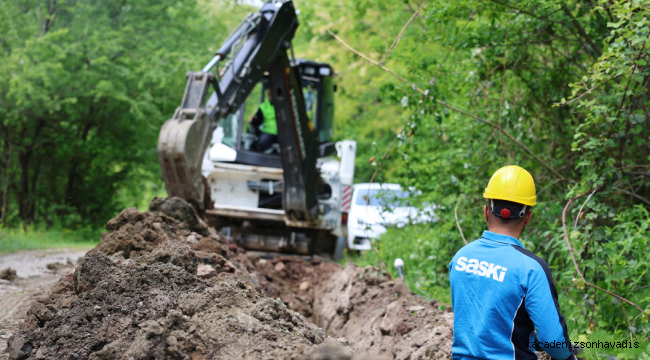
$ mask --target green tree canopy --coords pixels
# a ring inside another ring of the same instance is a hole
[[[447,264],[463,243],[461,228],[467,241],[478,238],[484,229],[482,192],[493,172],[506,164],[517,164],[529,170],[536,180],[539,204],[534,208],[533,221],[524,234],[524,245],[546,259],[554,270],[563,308],[567,310],[573,331],[583,334],[602,328],[619,336],[644,340],[650,328],[643,310],[650,306],[646,285],[650,284],[647,250],[650,224],[649,149],[650,126],[647,69],[649,1],[574,1],[536,0],[523,2],[499,0],[465,1],[406,1],[396,2],[301,2],[301,51],[338,68],[337,116],[339,136],[359,140],[356,182],[368,181],[379,165],[376,181],[396,182],[423,190],[422,200],[439,204],[440,223],[393,231],[377,244],[383,255],[405,257],[413,284],[423,293],[435,293],[435,287],[448,286]],[[569,199],[583,195],[569,207],[563,222],[563,210]],[[622,296],[632,304],[598,290],[590,284]],[[577,274],[572,253],[580,270]],[[570,254],[567,239],[574,250]]]
[[[0,2],[0,17],[2,56],[0,63],[0,143],[3,149],[0,164],[3,188],[0,196],[6,197],[6,219],[11,222],[51,222],[64,218],[69,223],[100,224],[144,192],[146,186],[160,183],[156,147],[157,135],[163,122],[172,115],[183,94],[186,72],[204,64],[248,9],[225,2],[169,1],[68,1],[13,0]]]

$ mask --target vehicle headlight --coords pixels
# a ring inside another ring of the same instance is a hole
[[[362,219],[357,219],[357,223],[359,226],[363,226],[365,225],[365,221]]]

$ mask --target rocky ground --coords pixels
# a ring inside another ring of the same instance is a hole
[[[38,296],[26,312],[19,328],[11,333],[5,355],[12,359],[315,359],[450,359],[453,315],[447,310],[439,310],[439,304],[414,296],[402,282],[374,267],[360,268],[350,263],[344,267],[318,258],[307,260],[289,256],[265,259],[224,242],[199,218],[188,204],[177,198],[153,200],[148,212],[141,213],[134,209],[126,209],[106,225],[108,233],[102,236],[101,243],[79,260],[73,272],[65,272],[53,288]]]
[[[0,255],[0,359],[5,359],[9,357],[5,351],[7,347],[7,340],[18,328],[19,323],[25,316],[35,297],[40,296],[50,291],[64,273],[74,271],[74,265],[79,258],[83,257],[86,251],[58,249],[50,250],[26,251],[14,254]]]

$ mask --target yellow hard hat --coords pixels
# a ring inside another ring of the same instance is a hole
[[[510,165],[501,168],[494,173],[489,182],[482,197],[488,199],[501,200],[505,200],[531,206],[536,205],[536,193],[534,181],[530,173],[521,167],[514,165]]]

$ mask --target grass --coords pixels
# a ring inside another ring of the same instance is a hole
[[[404,280],[412,291],[429,299],[435,299],[443,303],[451,304],[451,295],[446,275],[440,273],[433,270],[447,265],[442,260],[445,249],[438,247],[436,240],[431,238],[432,233],[437,234],[436,224],[425,225],[409,226],[401,229],[395,228],[389,228],[387,233],[382,236],[375,244],[379,250],[379,256],[373,251],[365,251],[358,255],[346,252],[343,262],[352,261],[363,267],[369,265],[380,266],[381,262],[379,257],[384,261],[388,272],[395,278],[399,275],[393,264],[394,260],[399,257],[405,261],[404,272]],[[436,257],[441,260],[436,262]]]
[[[0,229],[0,254],[27,250],[50,249],[58,248],[79,249],[94,247],[99,241],[99,230],[89,229],[83,228],[75,230],[55,228],[46,229],[29,227],[26,229],[20,228]]]

